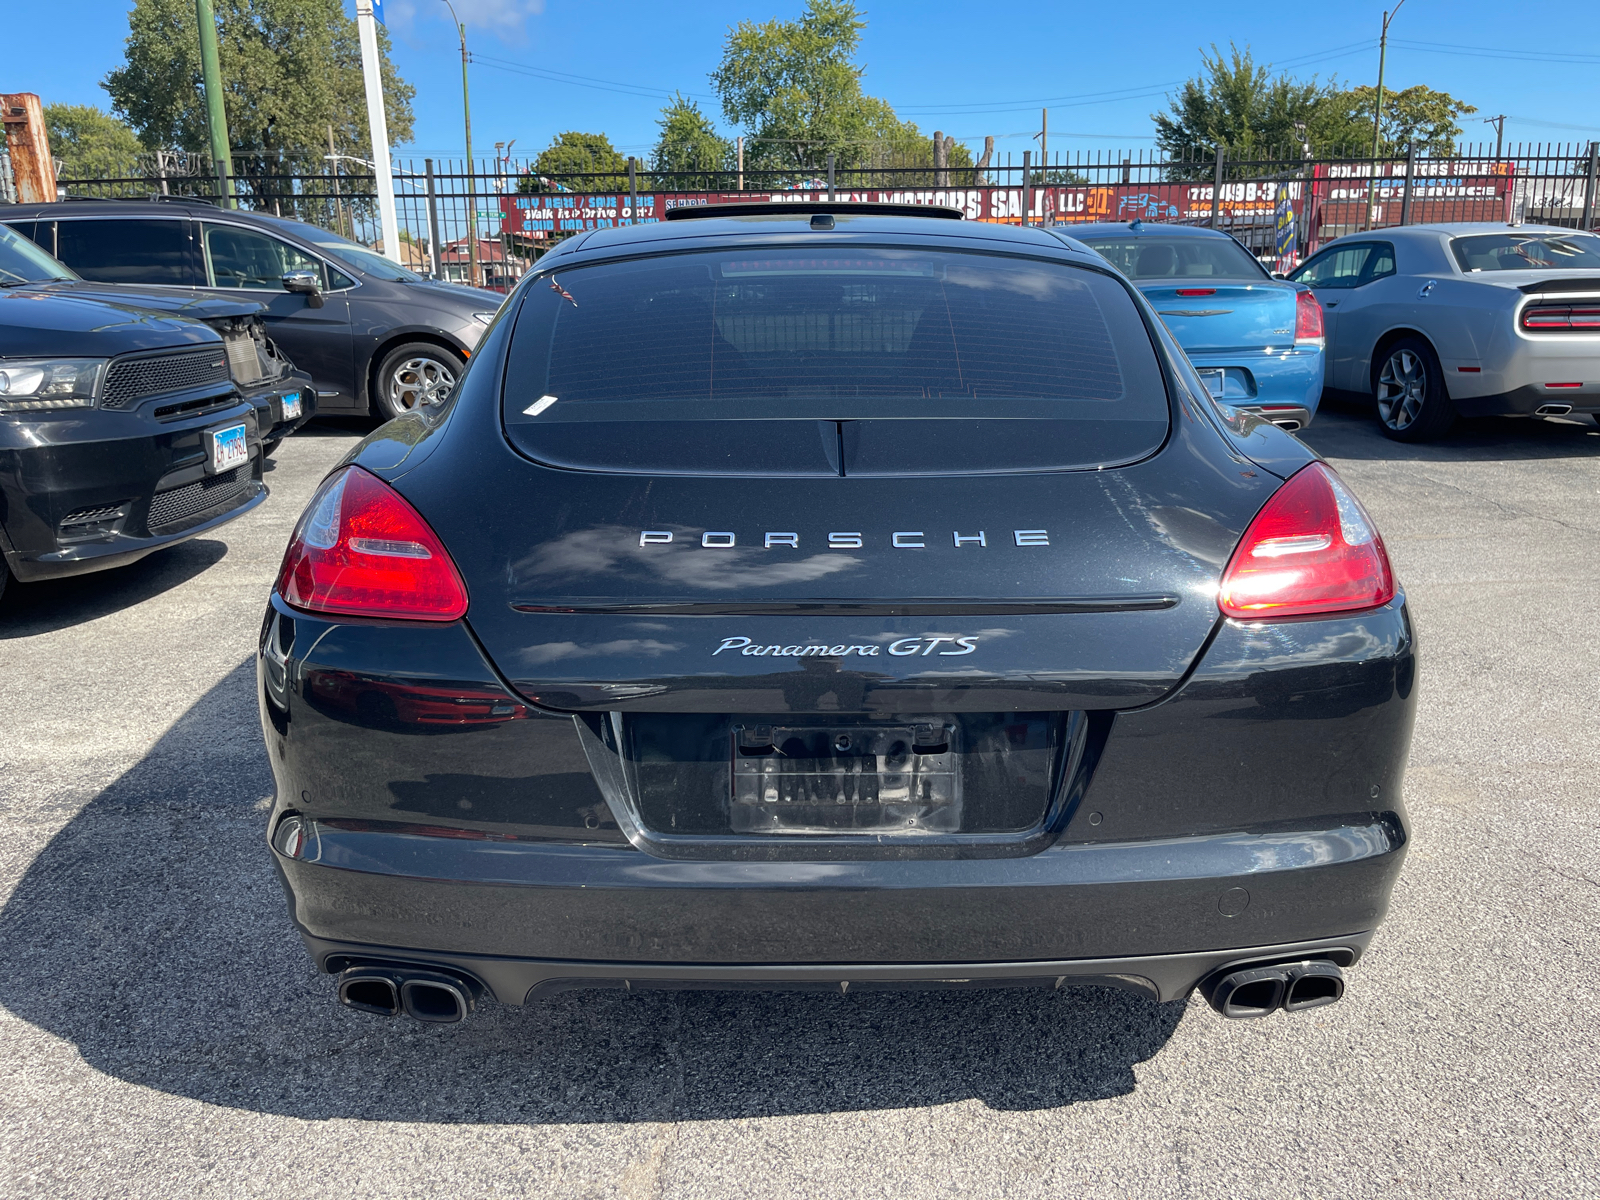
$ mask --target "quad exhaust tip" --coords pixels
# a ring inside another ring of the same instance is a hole
[[[337,994],[341,1004],[354,1010],[391,1017],[402,1013],[424,1023],[450,1024],[462,1021],[475,1007],[482,988],[462,976],[403,965],[362,965],[348,968],[338,974]]]
[[[1345,987],[1343,972],[1337,964],[1324,958],[1293,963],[1243,968],[1213,977],[1201,983],[1202,992],[1215,1010],[1228,1019],[1251,1019],[1269,1016],[1275,1011],[1297,1012],[1332,1004],[1342,998]]]

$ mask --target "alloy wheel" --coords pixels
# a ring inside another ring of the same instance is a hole
[[[1395,350],[1385,363],[1380,374],[1376,391],[1379,416],[1385,425],[1396,431],[1406,429],[1419,417],[1427,397],[1427,372],[1421,357],[1411,349],[1402,347]]]
[[[440,405],[448,398],[456,383],[455,372],[447,365],[431,357],[415,356],[402,361],[393,370],[388,381],[388,394],[394,409],[400,411],[408,411]]]

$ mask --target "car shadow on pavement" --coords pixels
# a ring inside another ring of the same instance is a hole
[[[1527,460],[1600,457],[1600,427],[1584,416],[1566,418],[1520,418],[1490,417],[1458,420],[1449,433],[1437,441],[1414,444],[1393,441],[1381,432],[1372,402],[1343,396],[1325,396],[1310,427],[1297,435],[1320,455],[1333,459],[1442,462]]]
[[[194,539],[156,552],[128,566],[66,578],[24,584],[11,580],[0,598],[0,640],[33,636],[69,628],[137,605],[187,583],[221,561],[229,551],[226,542],[208,539]]]
[[[262,834],[271,780],[257,725],[254,666],[247,660],[183,715],[142,760],[78,812],[36,856],[0,913],[0,1001],[15,1015],[71,1043],[90,1067],[127,1082],[218,1105],[312,1119],[506,1123],[549,1123],[695,1120],[920,1107],[975,1099],[999,1111],[1048,1108],[1126,1094],[1136,1087],[1133,1067],[1161,1050],[1187,1008],[1109,989],[833,993],[573,991],[526,1008],[488,1004],[460,1025],[440,1027],[355,1013],[337,1005],[331,979],[316,973],[292,929]]]

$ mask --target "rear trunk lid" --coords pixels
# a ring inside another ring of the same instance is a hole
[[[1231,351],[1262,351],[1293,346],[1296,316],[1295,287],[1275,282],[1203,285],[1188,281],[1140,281],[1139,288],[1165,321],[1180,344],[1189,354],[1213,354]]]

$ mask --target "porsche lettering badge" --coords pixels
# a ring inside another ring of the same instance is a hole
[[[942,539],[942,535],[919,531],[897,531],[876,537],[887,539],[891,547],[897,549],[928,549],[933,543],[929,539]],[[865,548],[870,535],[856,532],[831,532],[826,535],[825,547],[832,550]],[[639,535],[639,546],[648,546],[693,543],[692,532],[682,543],[673,530],[642,530]],[[801,535],[795,532],[766,532],[756,546],[765,549],[780,548],[800,549]],[[699,546],[710,549],[729,549],[738,546],[737,533],[730,531],[704,531],[699,538]],[[1010,532],[1016,547],[1050,546],[1048,531],[1044,529],[1017,529]],[[965,531],[953,530],[950,543],[956,548],[987,548],[989,544],[985,530]]]

